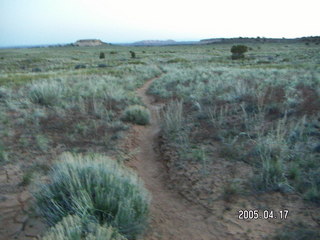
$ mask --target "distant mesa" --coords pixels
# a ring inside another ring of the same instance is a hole
[[[311,37],[293,38],[276,38],[256,37],[257,38],[249,37],[228,38],[218,38],[204,39],[200,40],[199,44],[205,44],[226,43],[299,43],[297,42],[311,43],[320,44],[320,36],[309,36]]]
[[[172,45],[176,44],[176,41],[172,40],[143,40],[141,41],[140,41],[132,43],[132,45],[141,46],[151,46],[168,45]]]
[[[106,45],[108,44],[101,41],[102,40],[94,39],[83,39],[76,41],[74,44],[74,46],[84,47],[89,46],[97,46]]]

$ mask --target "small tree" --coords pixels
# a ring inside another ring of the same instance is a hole
[[[99,58],[102,59],[106,58],[105,57],[105,53],[104,52],[100,52]]]
[[[245,57],[244,54],[244,53],[248,51],[248,47],[244,45],[235,45],[231,47],[232,58],[233,60],[237,59],[241,59]]]
[[[135,58],[136,56],[135,52],[131,51],[130,50],[131,58]]]

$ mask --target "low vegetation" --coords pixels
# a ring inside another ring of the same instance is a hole
[[[5,162],[7,159],[7,153],[5,151],[3,146],[1,142],[0,143],[0,162]]]
[[[233,59],[243,58],[243,61],[226,62],[224,66],[220,66],[217,57],[208,63],[195,64],[163,65],[163,71],[167,73],[152,84],[149,90],[159,101],[167,103],[163,115],[162,135],[163,141],[162,148],[163,156],[168,162],[169,170],[176,187],[185,196],[210,208],[214,208],[216,201],[222,199],[228,202],[234,201],[236,195],[248,196],[258,194],[263,196],[277,192],[290,195],[295,194],[303,197],[306,205],[319,205],[320,201],[320,171],[318,146],[320,133],[319,129],[320,97],[319,67],[313,65],[319,56],[314,51],[310,60],[304,65],[299,65],[299,60],[305,53],[301,51],[299,57],[284,58],[297,68],[285,66],[273,57],[268,57],[268,62],[262,64],[274,64],[268,68],[254,64],[261,61],[258,56],[252,55],[245,59],[243,54],[249,49],[244,46],[233,46]],[[232,171],[224,169],[221,173],[216,171],[229,163],[236,166]],[[314,231],[309,229],[303,233],[312,236]],[[220,182],[219,188],[216,182]]]
[[[277,231],[276,235],[274,236],[274,240],[315,240],[320,238],[320,233],[319,229],[315,229],[314,227],[309,226],[304,223],[300,221],[293,221],[288,224],[283,228]]]
[[[131,58],[136,58],[136,53],[134,51],[130,51]]]
[[[104,59],[105,57],[105,53],[104,52],[100,52],[99,57],[100,59]]]
[[[244,58],[245,57],[244,53],[248,51],[248,47],[244,45],[235,45],[231,47],[232,58],[233,60],[238,59]]]
[[[57,164],[48,177],[52,177],[50,184],[39,186],[47,190],[38,192],[37,201],[45,219],[53,228],[46,234],[45,239],[81,239],[72,234],[79,234],[85,239],[112,239],[133,239],[142,234],[148,223],[148,195],[138,179],[132,173],[109,158],[116,158],[122,161],[126,157],[117,144],[130,127],[122,117],[128,107],[141,104],[141,100],[135,95],[135,90],[143,85],[146,80],[160,74],[161,70],[147,59],[148,65],[130,64],[131,60],[124,51],[111,51],[110,55],[105,55],[108,65],[103,66],[95,48],[88,48],[85,52],[66,47],[64,51],[48,49],[48,55],[37,49],[18,49],[26,53],[5,58],[5,65],[1,60],[0,91],[0,133],[1,137],[0,152],[0,164],[5,167],[9,164],[20,166],[25,171],[17,179],[19,188],[34,188],[42,175],[48,175],[47,171],[40,170],[35,166],[51,165],[57,156],[69,151],[74,154],[97,153],[92,156],[83,155],[83,162],[78,155],[63,155],[69,159]],[[149,112],[143,106],[136,116],[138,121],[149,122]],[[77,217],[84,221],[84,215],[88,216],[85,222],[77,223],[66,230],[68,225]],[[70,181],[68,186],[64,185],[70,171],[72,167],[74,182]],[[47,197],[56,196],[54,205]],[[89,177],[93,188],[88,191]],[[33,68],[40,68],[41,72],[34,72]],[[89,176],[86,182],[82,182],[84,176]],[[76,191],[70,196],[71,189]],[[110,197],[106,203],[106,195]],[[96,226],[91,229],[88,225]]]
[[[82,219],[86,218],[91,219],[102,225],[112,226],[117,229],[121,234],[130,239],[135,239],[146,228],[147,222],[149,198],[148,194],[134,174],[113,160],[96,154],[82,156],[80,155],[64,154],[59,162],[54,166],[52,171],[49,175],[50,180],[49,184],[43,184],[39,187],[39,191],[35,194],[36,202],[42,214],[46,219],[50,225],[55,225],[61,221],[63,222],[55,226],[55,232],[65,224],[65,221],[72,220],[72,218],[62,219],[70,215],[75,215]]]
[[[318,189],[319,184],[320,166],[317,162],[318,156],[317,148],[319,131],[318,125],[320,97],[318,92],[319,84],[313,75],[305,70],[258,70],[215,68],[201,66],[192,69],[176,68],[151,86],[150,92],[161,98],[177,98],[184,101],[183,105],[176,103],[169,105],[164,115],[164,132],[173,142],[182,138],[188,138],[182,142],[191,144],[189,148],[184,146],[180,149],[192,149],[192,144],[209,141],[213,136],[222,148],[229,147],[228,154],[232,157],[250,164],[255,169],[254,188],[259,191],[278,190],[285,191],[297,191],[304,194],[305,198],[319,203],[320,197]],[[203,140],[199,141],[194,135],[197,131]],[[172,138],[173,133],[180,135]],[[182,113],[183,108],[187,109]],[[312,169],[308,166],[312,164]]]
[[[133,105],[126,108],[124,111],[122,119],[125,121],[126,121],[141,125],[145,125],[149,123],[150,121],[150,111],[146,108],[142,106],[137,105]]]
[[[106,226],[102,226],[98,223],[91,220],[84,220],[77,215],[69,215],[65,217],[58,223],[53,227],[49,229],[45,235],[41,240],[77,240],[81,239],[86,240],[126,240],[126,238],[119,234],[117,230],[114,228]]]
[[[241,198],[244,206],[252,198],[258,208],[271,203],[262,199],[280,192],[281,199],[291,204],[291,195],[300,200],[293,213],[302,217],[303,223],[276,233],[275,239],[295,239],[292,232],[310,239],[317,234],[317,221],[305,209],[318,213],[320,200],[320,147],[319,143],[320,129],[320,93],[319,46],[310,40],[308,47],[303,43],[270,43],[263,41],[254,41],[242,46],[227,43],[193,46],[138,47],[132,51],[133,47],[107,46],[79,48],[71,47],[16,49],[0,49],[0,163],[2,167],[17,165],[26,170],[18,179],[18,187],[26,189],[39,181],[39,175],[47,175],[47,171],[38,171],[36,166],[50,166],[57,156],[67,152],[49,174],[50,182],[42,184],[35,196],[42,213],[51,225],[43,239],[106,239],[133,239],[139,237],[147,225],[149,197],[139,180],[130,171],[111,159],[125,160],[118,144],[130,127],[130,123],[146,125],[150,120],[150,113],[135,92],[146,80],[162,74],[151,86],[148,91],[157,102],[165,105],[162,112],[160,151],[168,167],[172,186],[187,198],[210,209],[219,207],[222,201],[227,205],[220,208],[232,209]],[[252,233],[239,229],[239,238],[247,238]],[[280,227],[275,223],[265,222],[273,230]]]

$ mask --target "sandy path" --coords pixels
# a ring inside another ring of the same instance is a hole
[[[139,147],[139,151],[133,159],[131,159],[128,165],[136,170],[138,174],[143,180],[147,189],[151,192],[152,196],[151,211],[151,228],[144,239],[185,240],[198,240],[233,239],[226,233],[227,229],[218,223],[216,218],[206,210],[198,206],[191,203],[173,190],[170,190],[167,171],[157,152],[158,137],[160,129],[159,118],[159,111],[162,106],[154,104],[153,97],[145,94],[150,85],[156,78],[147,81],[144,86],[137,90],[137,94],[141,97],[145,105],[148,107],[152,114],[151,124],[147,127],[143,126],[134,126],[132,132],[129,136],[129,142],[131,142],[131,149]]]

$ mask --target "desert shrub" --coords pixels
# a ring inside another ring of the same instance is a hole
[[[240,194],[241,190],[240,182],[235,179],[232,180],[228,182],[227,182],[223,189],[223,194],[222,196],[224,200],[228,202],[232,201],[232,200],[236,195]]]
[[[102,59],[106,58],[105,57],[105,53],[104,52],[100,52],[99,58]]]
[[[183,58],[173,58],[175,59],[171,59],[166,62],[169,63],[186,63],[189,61]]]
[[[33,176],[33,172],[29,170],[30,171],[26,171],[22,177],[22,179],[19,185],[22,186],[26,186],[30,184],[32,180]]]
[[[174,101],[169,104],[168,105],[166,109],[163,113],[163,128],[164,132],[167,136],[171,136],[173,137],[177,135],[175,134],[179,134],[179,133],[184,121],[183,114],[183,102],[181,101]]]
[[[99,69],[100,68],[105,68],[109,66],[106,64],[98,64]]]
[[[51,106],[58,105],[60,102],[65,90],[63,86],[57,81],[44,81],[42,82],[36,82],[31,84],[29,88],[29,99],[34,103],[46,106]]]
[[[255,187],[259,190],[276,190],[285,191],[286,183],[286,179],[284,175],[284,169],[282,161],[279,159],[275,159],[265,158],[267,159],[262,159],[262,164],[260,172],[260,174],[256,176],[254,180],[253,181]]]
[[[232,59],[240,59],[245,57],[244,54],[244,53],[248,51],[248,47],[244,45],[233,45],[231,49],[232,57]]]
[[[320,239],[320,231],[314,227],[312,227],[303,222],[298,221],[300,222],[294,222],[287,224],[283,227],[276,231],[276,232],[272,239],[277,240],[315,240]]]
[[[147,192],[135,174],[113,160],[104,156],[95,154],[87,155],[81,155],[63,154],[61,159],[53,168],[50,175],[50,183],[40,184],[38,192],[34,193],[37,205],[41,213],[50,225],[54,225],[63,219],[66,215],[77,215],[81,217],[85,216],[95,220],[100,224],[114,227],[118,229],[120,233],[129,238],[134,239],[145,229],[147,222],[149,197]]]
[[[314,202],[319,204],[320,202],[320,191],[319,187],[315,186],[313,186],[309,189],[308,189],[304,195],[304,199],[310,201]]]
[[[136,58],[136,55],[134,51],[130,51],[131,57],[132,58]]]
[[[127,63],[129,64],[141,64],[145,65],[147,63],[137,60],[135,61],[131,61]]]
[[[79,64],[75,66],[75,69],[82,69],[86,68],[86,65],[82,64]]]
[[[43,152],[46,152],[49,148],[50,140],[44,135],[39,134],[35,136],[35,138],[36,144],[39,150]]]
[[[258,154],[259,173],[258,177],[254,183],[260,190],[279,190],[284,191],[289,190],[290,186],[288,185],[287,178],[285,172],[285,164],[289,157],[289,147],[286,140],[287,129],[285,128],[286,120],[280,120],[277,125],[276,129],[270,131],[267,136],[260,136],[257,140],[255,148]]]
[[[3,145],[1,141],[0,142],[0,162],[8,160],[7,159],[7,153],[6,153]]]
[[[34,68],[33,67],[32,72],[40,72],[43,71],[39,68]]]
[[[142,106],[138,105],[134,105],[127,107],[124,111],[122,118],[125,121],[127,121],[141,125],[145,125],[149,123],[150,121],[150,111],[146,108]]]
[[[2,86],[0,86],[0,101],[3,100],[4,100],[10,97],[12,93],[12,90],[10,88],[6,88]]]
[[[43,240],[81,240],[79,239],[86,240],[124,240],[127,239],[120,234],[115,228],[104,226],[99,225],[98,223],[82,219],[82,218],[76,215],[68,215],[55,225],[48,230],[42,239]]]

